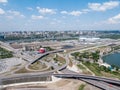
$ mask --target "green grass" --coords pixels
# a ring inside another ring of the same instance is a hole
[[[12,52],[9,51],[5,49],[0,47],[0,59],[9,58],[13,57],[13,56]]]
[[[58,63],[58,61],[60,66],[66,63],[65,58],[61,57],[57,55],[56,56],[53,60],[57,63]]]
[[[79,69],[81,69],[83,74],[85,74],[92,75],[90,71],[89,73],[88,69],[87,71],[85,67],[80,64],[77,65]]]
[[[36,62],[33,64],[29,65],[29,68],[33,70],[41,70],[45,68],[47,68],[47,66],[46,65],[41,63],[37,61],[38,62]]]
[[[84,67],[80,64],[76,65],[81,69],[87,69]]]
[[[78,90],[84,90],[84,88],[86,85],[85,84],[81,84]]]
[[[89,63],[89,64],[85,62],[83,64],[91,70],[94,74],[98,76],[102,76],[102,75],[97,64],[93,63]]]
[[[103,76],[107,77],[116,78],[120,79],[120,71],[106,71],[101,69],[98,64],[94,63],[89,63],[83,62],[84,65],[88,68],[97,76]]]

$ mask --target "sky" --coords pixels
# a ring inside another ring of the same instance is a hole
[[[50,31],[55,30],[59,31],[70,30],[120,30],[120,0],[0,0],[0,30],[1,32],[6,31]]]

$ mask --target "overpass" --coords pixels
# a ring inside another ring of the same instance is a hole
[[[88,75],[78,74],[54,74],[52,73],[58,70],[54,70],[49,72],[44,73],[40,74],[42,73],[29,73],[17,75],[17,74],[12,76],[6,77],[0,77],[0,86],[4,86],[6,85],[18,83],[31,82],[36,81],[40,81],[41,78],[46,77],[54,76],[60,78],[64,78],[75,79],[79,79],[94,85],[98,87],[98,86],[103,89],[106,89],[103,84],[101,86],[101,83],[100,83],[97,85],[95,85],[95,81],[97,82],[103,82],[112,84],[120,86],[120,80],[116,80],[103,77],[92,76]],[[36,58],[36,59],[29,61],[30,63],[28,64],[32,64],[39,60],[45,56],[49,54],[58,52],[62,52],[64,50],[57,50],[53,51],[47,52],[41,55],[38,55]],[[66,63],[64,66],[59,69],[60,70],[64,69],[68,66],[67,65]],[[120,89],[112,88],[114,89],[109,89],[112,90],[120,90]],[[13,51],[14,51],[12,48],[8,47],[10,49]],[[8,46],[6,45],[5,45],[6,47]],[[20,54],[19,51],[18,53]]]
[[[36,59],[31,61],[30,63],[32,64],[39,60],[45,56],[53,53],[62,52],[65,50],[61,49],[60,50],[56,50],[47,52],[43,54],[37,56]]]
[[[31,74],[19,76],[15,75],[17,76],[11,76],[4,78],[6,77],[1,77],[0,80],[0,86],[3,87],[8,86],[12,84],[13,84],[13,85],[17,83],[17,84],[22,83],[26,83],[39,81],[44,80],[45,77],[49,78],[46,80],[50,81],[50,77],[53,76],[60,78],[75,79],[82,80],[93,85],[98,87],[102,89],[103,89],[107,90],[106,89],[109,85],[113,84],[110,90],[120,90],[120,88],[116,86],[114,85],[116,85],[120,86],[120,80],[116,80],[108,78],[102,77],[94,76],[79,74],[54,74],[50,73],[52,74],[39,74],[41,75],[37,74]]]
[[[64,50],[63,49],[51,51],[47,52],[43,54],[37,55],[37,57],[36,58],[31,56],[28,54],[26,54],[22,52],[15,49],[8,44],[1,41],[0,40],[0,45],[1,47],[6,49],[15,53],[17,57],[20,57],[28,61],[32,64],[34,63],[45,56],[52,53],[63,52]],[[21,55],[21,53],[22,53],[22,54]],[[28,57],[28,58],[27,59],[27,57]]]
[[[12,76],[0,77],[0,82],[4,81],[5,79],[5,81],[10,80],[14,81],[15,80],[19,78],[19,79],[26,78],[38,77],[49,76],[54,76],[60,78],[76,79],[88,79],[93,80],[102,81],[113,84],[118,85],[120,86],[120,80],[117,80],[109,78],[104,77],[94,76],[82,74],[57,74],[49,73],[43,74],[45,73],[41,74],[37,73],[31,73],[33,74],[29,73],[27,74],[22,74],[24,75],[20,74],[22,75],[17,75],[17,74]]]
[[[88,75],[80,74],[54,74],[55,77],[64,78],[69,78],[73,79],[71,78],[76,79],[87,79],[99,81],[103,81],[109,83],[116,85],[119,85],[120,87],[120,80],[117,80],[103,77],[95,76]]]

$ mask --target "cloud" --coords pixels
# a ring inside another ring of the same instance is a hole
[[[34,19],[43,19],[44,17],[40,15],[41,16],[32,15],[31,18]]]
[[[75,16],[79,16],[84,12],[78,11],[73,11],[69,12],[65,11],[62,11],[59,13],[64,14]]]
[[[85,14],[92,11],[104,11],[112,9],[118,6],[119,6],[120,2],[118,1],[108,1],[110,2],[98,3],[88,3],[88,8],[86,9],[79,10],[75,10],[70,12],[66,11],[62,11],[59,13],[64,14],[76,16],[80,16],[81,14]]]
[[[108,23],[113,24],[115,24],[120,23],[120,12],[119,14],[115,16],[108,19]]]
[[[66,11],[62,11],[59,13],[64,14],[68,14],[68,12]]]
[[[34,9],[30,7],[27,7],[27,11],[28,10],[32,11]]]
[[[54,9],[44,8],[37,7],[39,13],[44,14],[56,14],[56,11]]]
[[[82,9],[82,13],[87,13],[91,11],[90,9]]]
[[[23,17],[21,18],[26,17],[18,11],[9,10],[8,13],[12,15],[13,16],[14,16]]]
[[[53,20],[53,21],[49,23],[52,25],[60,24],[61,22],[61,20]]]
[[[118,6],[119,6],[120,2],[118,1],[108,1],[110,2],[105,2],[101,4],[102,3],[88,3],[88,7],[92,10],[95,11],[104,11],[112,9]]]
[[[9,1],[5,0],[0,0],[0,3],[7,3]]]
[[[11,16],[5,16],[9,19],[13,19],[15,17]]]
[[[68,14],[75,16],[79,16],[83,13],[80,11],[73,11]]]
[[[5,12],[1,7],[0,10],[0,15],[5,14]]]

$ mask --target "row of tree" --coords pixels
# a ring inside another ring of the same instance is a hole
[[[0,47],[0,59],[8,58],[13,57],[13,53],[9,51],[8,51],[5,49]]]
[[[77,52],[70,54],[75,57],[75,59],[79,60],[83,60],[83,58],[89,59],[93,59],[96,63],[97,62],[100,56],[100,51],[97,51],[93,52],[85,52],[83,53]]]

